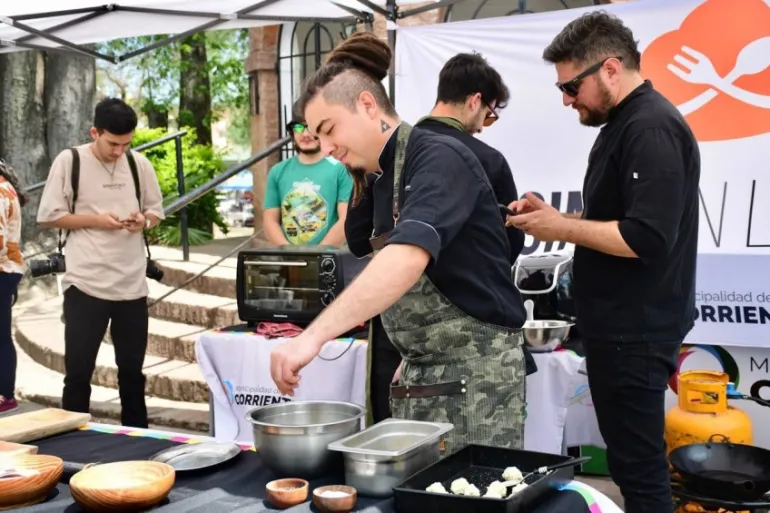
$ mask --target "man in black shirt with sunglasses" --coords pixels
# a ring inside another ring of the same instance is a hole
[[[666,387],[676,370],[681,343],[695,323],[694,295],[698,236],[700,156],[697,142],[680,112],[640,76],[640,55],[631,31],[618,19],[602,11],[593,11],[568,24],[543,53],[546,61],[555,65],[564,104],[577,110],[582,125],[602,128],[590,153],[583,191],[584,208],[580,218],[568,218],[530,193],[510,207],[519,213],[507,221],[542,241],[563,241],[575,244],[574,285],[578,325],[584,337],[588,378],[599,427],[607,447],[608,469],[624,496],[626,513],[672,513],[674,509],[664,437]]]

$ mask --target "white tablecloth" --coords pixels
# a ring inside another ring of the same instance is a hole
[[[288,400],[280,395],[269,374],[270,351],[284,339],[269,339],[252,333],[230,332],[206,332],[201,335],[196,345],[196,357],[210,390],[213,425],[212,435],[218,439],[246,443],[252,443],[251,426],[246,420],[246,413],[255,407]],[[534,355],[539,371],[527,378],[527,419],[525,427],[525,449],[558,454],[562,453],[568,404],[574,390],[581,359],[572,353],[561,351],[552,353],[539,353]],[[301,385],[296,392],[295,400],[326,400],[347,401],[365,406],[366,362],[367,341],[358,340],[340,359],[329,362],[316,357],[303,371]],[[321,355],[326,358],[335,358],[351,343],[352,339],[332,341],[324,346]]]

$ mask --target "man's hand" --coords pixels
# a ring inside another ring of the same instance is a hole
[[[114,213],[110,212],[108,213],[101,214],[96,217],[96,228],[106,230],[118,230],[123,229],[124,225],[119,219],[118,215]]]
[[[519,214],[532,212],[538,209],[527,198],[522,199],[511,202],[508,206],[509,209]],[[506,222],[507,227],[512,225],[509,220]],[[513,216],[508,216],[509,219]]]
[[[514,216],[507,216],[506,225],[517,227],[527,234],[543,242],[560,241],[564,235],[565,222],[569,222],[559,211],[530,192],[528,192],[525,199],[511,203],[517,207],[508,207],[520,213]]]
[[[396,384],[399,381],[401,372],[401,368],[403,364],[403,360],[402,360],[396,370],[392,379],[392,383]]]
[[[270,370],[272,379],[281,393],[294,397],[294,390],[299,386],[300,378],[299,371],[312,361],[320,351],[320,347],[304,333],[294,338],[282,343],[272,350]]]
[[[132,233],[139,233],[144,229],[145,225],[146,219],[142,213],[138,211],[133,211],[126,220],[123,221],[123,227],[127,230]]]

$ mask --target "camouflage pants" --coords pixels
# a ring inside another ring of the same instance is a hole
[[[391,340],[401,353],[403,360],[399,382],[390,389],[393,418],[450,423],[455,427],[445,438],[446,456],[470,443],[510,448],[522,448],[524,439],[525,395],[526,372],[522,346],[523,338],[520,331],[487,324],[474,319],[458,309],[424,276],[402,299],[382,314],[383,325]]]

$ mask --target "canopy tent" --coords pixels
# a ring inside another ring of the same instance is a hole
[[[30,49],[74,51],[114,63],[118,63],[177,40],[205,30],[246,28],[300,21],[339,21],[372,22],[374,12],[383,14],[391,21],[437,8],[451,5],[464,0],[435,0],[430,4],[403,11],[402,6],[424,2],[426,0],[123,0],[110,4],[104,4],[104,0],[30,0],[16,3],[5,0],[0,8],[0,53]],[[161,34],[174,34],[169,37],[140,49],[120,55],[109,55],[98,52],[83,45],[117,39]]]

